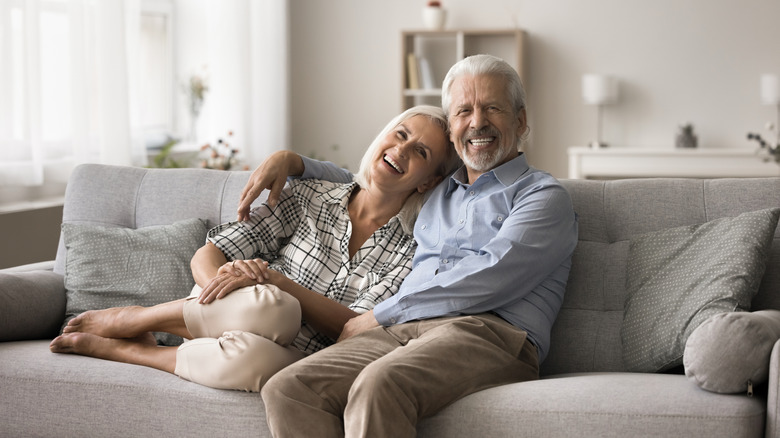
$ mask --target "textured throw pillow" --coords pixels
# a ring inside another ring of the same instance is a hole
[[[686,341],[695,328],[712,315],[739,310],[748,310],[762,278],[780,213],[780,208],[745,213],[733,218],[722,218],[702,224],[673,228],[643,235],[631,241],[627,266],[627,297],[621,332],[624,364],[627,370],[637,372],[655,372],[667,370],[681,364]]]
[[[748,381],[755,385],[765,382],[768,377],[770,355],[775,343],[780,337],[780,310],[763,310],[754,312],[733,312],[714,315],[705,321],[693,331],[687,341],[684,353],[685,375],[703,389],[719,393],[734,393],[745,392],[748,388]]]
[[[62,225],[63,238],[66,249],[66,258],[64,283],[67,291],[66,322],[84,311],[131,305],[149,306],[186,297],[194,285],[190,264],[191,257],[205,242],[207,228],[205,222],[199,219],[189,219],[172,224],[135,229],[106,227],[84,224],[67,223]],[[177,345],[182,342],[181,337],[155,332],[158,342],[167,345]]]

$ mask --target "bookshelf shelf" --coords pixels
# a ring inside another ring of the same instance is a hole
[[[525,83],[524,54],[525,31],[517,29],[507,30],[449,30],[445,31],[411,30],[402,32],[402,83],[401,88],[402,110],[420,104],[441,105],[441,84],[449,68],[456,62],[470,55],[483,53],[495,55],[505,60],[516,69]]]
[[[404,96],[430,96],[441,97],[441,88],[434,88],[424,89],[404,89],[403,92]]]

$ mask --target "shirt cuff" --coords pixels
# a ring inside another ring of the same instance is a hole
[[[320,179],[333,182],[342,183],[347,183],[352,182],[353,177],[351,173],[331,162],[324,162],[301,156],[304,166],[304,171],[300,178],[303,179]]]
[[[373,308],[374,316],[379,324],[386,327],[394,325],[398,323],[398,316],[395,311],[397,304],[394,296],[388,299],[379,303]]]
[[[307,179],[318,178],[322,173],[322,166],[321,162],[299,154],[304,165],[304,170],[303,174],[299,177],[290,177],[290,179]]]

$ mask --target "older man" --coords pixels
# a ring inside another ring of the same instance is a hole
[[[262,393],[272,434],[277,437],[330,436],[415,437],[417,422],[466,395],[489,387],[538,378],[538,368],[548,351],[551,328],[561,305],[577,235],[577,224],[570,197],[558,181],[546,173],[530,167],[518,146],[528,131],[524,90],[516,71],[504,61],[486,54],[466,58],[453,66],[444,80],[442,102],[450,124],[452,142],[465,165],[431,192],[415,224],[414,235],[419,244],[412,269],[397,294],[347,324],[337,343],[282,370],[268,382]],[[242,196],[238,217],[246,216],[249,204],[263,188],[271,187],[273,197],[287,173],[346,180],[350,176],[321,163],[288,154],[277,155],[255,171]]]

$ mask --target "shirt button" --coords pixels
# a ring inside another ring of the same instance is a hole
[[[422,230],[426,230],[427,229],[427,225],[422,225],[421,228]]]
[[[396,322],[396,319],[394,318],[390,318],[390,322],[393,324],[397,323]]]
[[[499,223],[500,222],[503,221],[503,217],[501,216],[500,215],[497,219]]]
[[[475,195],[475,191],[470,191],[470,195],[473,196]]]
[[[464,220],[460,219],[462,220],[459,220],[459,223],[462,224],[464,223]]]
[[[448,259],[443,259],[442,262],[443,264],[447,264],[448,263]]]

